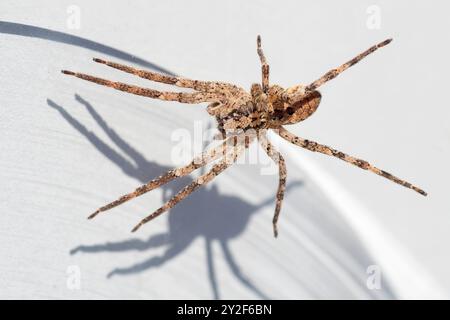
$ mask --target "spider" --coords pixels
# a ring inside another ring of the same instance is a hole
[[[159,91],[104,79],[85,74],[62,70],[63,74],[69,75],[101,85],[133,94],[161,100],[191,104],[208,103],[207,112],[217,120],[217,127],[222,136],[216,139],[223,140],[220,145],[209,148],[185,166],[171,170],[112,202],[101,207],[87,218],[91,219],[99,214],[161,186],[176,178],[185,176],[206,165],[215,162],[209,171],[201,175],[184,188],[158,209],[140,221],[131,231],[136,232],[140,227],[173,207],[196,190],[212,180],[235,162],[240,154],[256,139],[270,158],[279,166],[279,182],[276,198],[276,205],[272,223],[274,236],[278,235],[278,221],[286,187],[287,172],[284,158],[268,139],[266,130],[271,130],[289,142],[305,149],[335,157],[358,167],[372,172],[425,196],[426,192],[410,183],[374,166],[366,161],[354,157],[330,147],[292,134],[283,126],[297,123],[306,119],[316,111],[321,100],[321,95],[318,88],[378,49],[390,43],[392,39],[385,40],[371,47],[340,66],[327,72],[319,78],[307,85],[296,85],[286,89],[276,85],[269,85],[269,67],[261,45],[261,37],[257,36],[257,51],[261,64],[262,84],[252,84],[250,92],[230,83],[211,81],[202,81],[167,75],[139,69],[117,63],[94,58],[95,62],[153,81],[193,90],[193,92],[173,92]]]

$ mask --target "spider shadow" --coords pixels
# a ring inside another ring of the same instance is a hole
[[[71,250],[70,255],[82,252],[86,253],[140,251],[146,251],[154,248],[167,247],[161,256],[153,256],[142,262],[126,267],[113,269],[108,273],[107,277],[131,275],[161,266],[183,252],[199,237],[204,238],[207,262],[208,276],[214,299],[220,299],[220,293],[214,266],[214,258],[213,243],[218,242],[227,263],[235,277],[258,297],[264,299],[269,298],[243,272],[239,266],[229,246],[229,241],[243,233],[252,215],[257,214],[265,205],[274,205],[274,197],[255,205],[247,202],[238,197],[221,194],[215,185],[201,188],[174,208],[166,215],[168,220],[168,232],[152,235],[146,240],[133,238],[122,241],[91,245],[81,245]],[[118,166],[127,175],[145,183],[172,168],[148,160],[115,132],[96,111],[91,104],[78,95],[74,98],[84,106],[96,122],[116,146],[133,160],[130,161],[117,152],[67,112],[63,107],[48,99],[47,102],[50,107],[56,109],[67,122],[80,133],[103,155]],[[183,177],[161,187],[163,192],[163,201],[167,201],[175,192],[192,181],[191,177]],[[287,190],[301,186],[302,182],[298,181],[288,184]]]
[[[118,268],[111,271],[109,276],[134,274],[160,266],[185,250],[196,237],[204,236],[208,270],[208,276],[214,297],[219,299],[220,293],[214,269],[214,259],[212,245],[213,241],[219,240],[220,246],[224,252],[224,256],[233,273],[240,279],[242,283],[260,297],[266,296],[243,273],[237,264],[228,246],[228,240],[242,233],[250,217],[266,204],[274,205],[274,199],[270,199],[258,205],[253,205],[231,196],[220,194],[214,184],[208,189],[202,188],[166,215],[169,222],[169,232],[151,236],[146,240],[132,238],[123,241],[93,245],[81,245],[71,250],[71,254],[86,253],[138,251],[142,252],[167,245],[166,253],[159,257],[152,257],[141,263],[125,268]],[[48,99],[48,105],[59,112],[68,123],[85,137],[96,149],[128,175],[144,183],[171,168],[147,160],[112,130],[86,101],[77,96],[77,100],[84,105],[113,142],[133,160],[131,162],[125,158],[69,114],[64,108]],[[174,74],[162,67],[128,53],[97,42],[65,33],[23,24],[0,21],[0,33],[40,39],[85,48],[168,74]],[[332,223],[333,213],[319,215],[318,210],[302,206],[299,213],[314,225],[319,227],[342,249],[354,259],[345,264],[343,259],[336,255],[334,257],[346,271],[350,270],[349,265],[356,267],[367,266],[369,262],[374,262],[362,244],[345,222],[339,220]],[[189,177],[164,186],[163,199],[167,200],[171,193],[179,187],[190,182]],[[395,293],[387,282],[383,281],[383,292],[387,298],[396,298]],[[333,255],[334,249],[315,235],[310,236],[323,246],[325,252]],[[317,283],[308,282],[308,275],[303,275],[305,287],[315,294]],[[198,231],[198,226],[191,221],[204,222],[202,230]],[[321,274],[320,269],[312,267],[313,273]],[[312,255],[308,253],[297,259],[307,258]],[[334,290],[328,282],[327,291]],[[302,183],[298,182],[290,185],[291,188]],[[300,253],[301,248],[297,248]]]
[[[135,56],[123,51],[101,43],[67,33],[30,25],[4,21],[0,21],[0,34],[8,34],[39,39],[61,43],[87,49],[137,64],[143,67],[152,69],[156,71],[171,75],[175,75],[172,72],[158,65]]]

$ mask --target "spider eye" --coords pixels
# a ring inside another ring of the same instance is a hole
[[[293,115],[295,112],[294,108],[290,107],[289,106],[286,110],[287,114],[289,115]]]

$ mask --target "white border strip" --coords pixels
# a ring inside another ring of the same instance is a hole
[[[282,143],[282,138],[275,134],[269,133],[273,143],[280,148],[318,185],[325,195],[338,210],[354,231],[360,238],[364,245],[375,257],[381,268],[384,277],[388,278],[395,292],[400,299],[445,299],[450,298],[428,272],[421,267],[417,261],[410,256],[399,242],[391,236],[366,208],[346,191],[340,183],[307,156],[297,147],[290,144]]]

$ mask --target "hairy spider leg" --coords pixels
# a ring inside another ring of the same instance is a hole
[[[224,90],[239,90],[239,88],[235,85],[223,82],[207,81],[194,80],[175,76],[171,76],[135,68],[114,62],[104,60],[97,58],[92,59],[98,63],[104,64],[115,69],[129,73],[140,77],[149,80],[162,83],[173,85],[184,88],[190,88],[198,91],[213,92]]]
[[[242,153],[243,149],[248,147],[248,143],[238,143],[235,149],[234,147],[231,155],[231,159],[223,159],[218,163],[213,166],[208,172],[202,175],[197,178],[191,183],[185,187],[181,190],[174,196],[162,206],[151,214],[140,221],[132,230],[132,233],[136,231],[143,225],[152,220],[173,207],[181,201],[190,195],[190,194],[208,183],[230,166],[237,160],[238,156]]]
[[[101,212],[106,211],[157,188],[179,177],[183,177],[217,159],[226,154],[228,145],[233,137],[232,137],[225,140],[219,145],[204,152],[196,157],[186,166],[175,169],[173,169],[158,177],[139,187],[132,192],[122,196],[116,200],[98,209],[87,218],[91,219]]]
[[[263,92],[266,94],[269,88],[269,66],[268,64],[261,45],[261,38],[259,34],[257,37],[257,52],[260,59],[261,64],[262,76],[262,84]]]
[[[365,51],[359,54],[350,60],[338,67],[329,71],[322,76],[318,79],[314,81],[305,88],[305,92],[312,92],[325,83],[335,78],[341,73],[350,67],[354,65],[360,61],[364,58],[378,49],[383,47],[390,43],[393,39],[387,39],[371,47]]]
[[[122,91],[137,95],[168,101],[177,101],[181,103],[196,104],[204,102],[216,102],[220,101],[221,96],[215,93],[199,92],[190,93],[182,92],[169,92],[159,91],[147,88],[140,87],[119,82],[116,82],[104,79],[81,73],[77,73],[70,71],[62,70],[63,74],[74,76],[81,79]]]
[[[282,204],[284,197],[286,186],[287,171],[285,161],[283,157],[279,151],[278,152],[268,139],[266,133],[259,135],[260,144],[270,158],[278,165],[279,169],[279,183],[277,192],[276,197],[276,204],[275,211],[273,219],[273,227],[274,237],[278,237],[278,227],[277,225],[279,217]]]
[[[424,196],[428,195],[426,192],[410,183],[399,178],[385,171],[373,166],[366,161],[348,155],[325,145],[322,145],[316,142],[298,137],[288,131],[285,128],[281,127],[276,132],[283,138],[291,143],[311,151],[316,152],[322,153],[331,156],[336,157],[344,161],[352,164],[364,170],[368,170],[392,181],[407,188],[411,189],[415,191]]]

